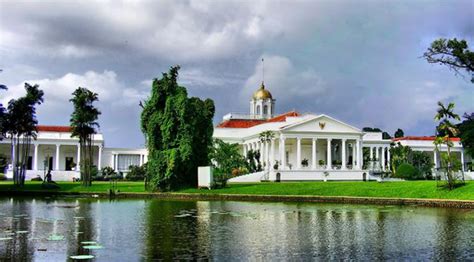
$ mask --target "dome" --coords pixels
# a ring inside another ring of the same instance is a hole
[[[253,99],[257,100],[261,99],[265,100],[266,99],[272,99],[272,97],[271,93],[267,90],[266,90],[263,81],[258,90],[254,92],[253,97]]]

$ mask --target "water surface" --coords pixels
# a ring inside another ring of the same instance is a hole
[[[0,260],[41,261],[67,261],[71,256],[89,254],[95,256],[94,261],[144,261],[180,259],[205,259],[230,261],[263,260],[380,260],[384,259],[401,260],[474,260],[474,210],[433,208],[303,203],[272,203],[221,201],[110,200],[98,199],[55,198],[0,198]],[[84,249],[83,241],[95,241],[102,249]]]

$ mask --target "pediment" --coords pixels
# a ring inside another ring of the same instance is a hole
[[[282,130],[286,131],[295,132],[313,132],[342,133],[361,133],[361,130],[343,122],[328,116],[324,115],[320,115],[314,117],[282,128]]]

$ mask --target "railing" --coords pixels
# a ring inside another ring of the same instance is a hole
[[[224,121],[225,120],[236,119],[255,120],[261,120],[266,119],[266,117],[258,115],[253,115],[241,113],[229,113],[223,116]]]

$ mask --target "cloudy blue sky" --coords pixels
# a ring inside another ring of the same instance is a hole
[[[98,92],[101,101],[97,104],[103,113],[100,118],[101,130],[105,136],[107,146],[122,147],[143,147],[143,136],[139,129],[140,101],[147,97],[152,79],[158,77],[172,65],[181,64],[180,82],[187,87],[190,95],[215,100],[217,110],[214,122],[218,123],[226,112],[248,112],[248,99],[261,81],[261,58],[265,57],[265,83],[276,99],[277,113],[295,109],[301,112],[324,113],[359,127],[369,126],[382,128],[392,134],[400,126],[408,135],[431,135],[435,129],[433,118],[437,100],[455,102],[457,113],[474,112],[474,85],[441,66],[428,64],[420,57],[433,40],[440,37],[467,39],[474,47],[474,1],[412,1],[342,1],[131,1],[52,1],[0,0],[0,67],[4,70],[0,75],[0,82],[9,85],[9,91],[0,93],[3,103],[23,93],[23,82],[38,83],[45,92],[45,102],[38,110],[40,124],[67,125],[72,108],[68,100],[75,87],[84,86]]]

